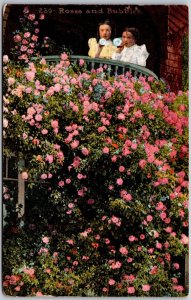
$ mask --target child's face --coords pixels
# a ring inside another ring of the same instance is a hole
[[[134,45],[135,44],[135,40],[132,34],[133,33],[131,33],[127,31],[125,31],[124,33],[123,31],[122,38],[122,42],[126,47],[130,47]]]
[[[100,24],[99,31],[100,38],[103,38],[107,40],[110,39],[111,35],[111,27],[109,25],[105,24],[101,25]]]

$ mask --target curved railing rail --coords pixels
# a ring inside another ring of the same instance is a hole
[[[114,60],[98,58],[91,58],[88,56],[75,55],[71,55],[69,60],[73,63],[77,62],[81,59],[83,59],[86,64],[87,70],[89,70],[96,69],[100,67],[107,66],[105,70],[106,73],[110,76],[114,76],[124,74],[129,71],[133,76],[137,76],[137,77],[141,76],[145,76],[147,77],[151,76],[155,78],[157,80],[159,80],[158,76],[155,73],[148,69],[144,67],[135,64]],[[55,55],[51,56],[43,56],[49,64],[50,63],[56,63],[60,61],[60,56],[58,55]],[[37,57],[33,57],[33,61],[37,59]]]

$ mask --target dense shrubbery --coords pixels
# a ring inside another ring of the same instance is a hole
[[[19,158],[25,160],[25,166],[20,165],[20,170],[29,187],[27,194],[27,212],[25,221],[5,226],[3,269],[4,277],[4,290],[7,295],[42,295],[131,296],[177,296],[185,294],[183,278],[185,269],[180,267],[182,257],[187,253],[188,164],[188,138],[187,93],[165,93],[160,83],[151,78],[147,80],[143,77],[135,78],[129,74],[108,78],[102,68],[84,73],[84,62],[80,60],[78,68],[71,66],[66,54],[62,54],[60,62],[55,66],[48,66],[44,59],[29,64],[24,68],[19,65],[9,63],[7,57],[4,58],[4,118],[3,123],[4,151],[8,156],[13,150]],[[11,197],[6,196],[5,205],[10,206]]]

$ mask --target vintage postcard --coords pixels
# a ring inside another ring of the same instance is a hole
[[[3,49],[2,53],[3,69],[2,85],[3,97],[3,113],[2,136],[3,143],[2,244],[2,284],[3,296],[36,297],[74,296],[87,297],[179,297],[188,296],[188,96],[189,83],[188,78],[189,8],[187,4],[165,4],[109,3],[87,4],[62,2],[58,4],[41,2],[34,4],[27,2],[22,4],[8,4],[3,5],[2,26]]]

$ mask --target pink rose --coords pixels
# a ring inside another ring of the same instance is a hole
[[[153,220],[153,217],[150,215],[147,215],[146,219],[149,223],[150,222]]]
[[[83,155],[87,156],[89,154],[89,150],[86,148],[82,148],[82,150],[81,150]]]
[[[136,236],[131,235],[130,237],[129,235],[129,241],[133,242],[133,240],[134,242],[136,238],[134,237]]]
[[[135,289],[132,285],[132,287],[128,287],[127,290],[128,293],[131,294],[135,293]]]
[[[8,55],[3,55],[3,63],[7,64],[9,62],[9,58]]]
[[[49,238],[47,237],[43,237],[42,239],[43,243],[48,244],[49,242]]]
[[[142,285],[142,290],[146,292],[150,290],[151,286],[150,288],[150,285],[146,284],[144,285]]]
[[[109,284],[110,285],[114,285],[115,284],[115,280],[113,279],[109,279],[108,285]]]
[[[52,128],[54,128],[54,129],[58,127],[58,121],[56,120],[52,120],[51,123]]]
[[[30,81],[34,81],[35,76],[35,72],[33,71],[27,71],[25,74],[27,80]]]
[[[39,177],[44,180],[45,179],[47,179],[47,174],[44,174],[44,173]]]
[[[41,132],[44,136],[45,135],[48,133],[48,130],[46,129],[42,129]]]
[[[119,169],[120,172],[124,172],[125,171],[125,167],[124,166],[120,166]]]
[[[189,238],[184,234],[181,235],[181,240],[180,240],[182,244],[183,244],[187,245],[189,242]]]
[[[35,19],[35,14],[29,14],[28,18],[31,22],[32,21]]]
[[[126,247],[121,247],[119,250],[119,252],[123,255],[127,255],[128,253],[128,251]]]
[[[36,296],[40,297],[43,296],[43,293],[39,291],[36,293]]]
[[[53,162],[54,156],[52,155],[46,155],[46,156],[45,160],[49,162],[51,164]]]
[[[22,172],[21,177],[22,175],[22,179],[27,180],[28,178],[28,173],[26,172]]]
[[[42,121],[42,115],[38,114],[35,115],[35,120],[39,122]]]
[[[78,140],[74,140],[71,144],[71,148],[74,149],[78,147],[79,145],[79,141]]]
[[[147,164],[146,160],[143,159],[139,161],[139,166],[143,169],[146,165]]]
[[[122,185],[123,183],[123,179],[122,178],[118,178],[116,181],[116,182],[118,185]]]
[[[61,56],[61,60],[67,60],[68,59],[68,55],[66,53],[62,53]]]
[[[71,183],[71,179],[68,178],[64,181],[66,181],[66,184],[70,184]]]
[[[109,152],[109,148],[108,147],[104,147],[102,151],[103,151],[104,154],[108,154]]]
[[[24,38],[29,38],[31,35],[31,33],[29,32],[25,32],[24,34]]]

